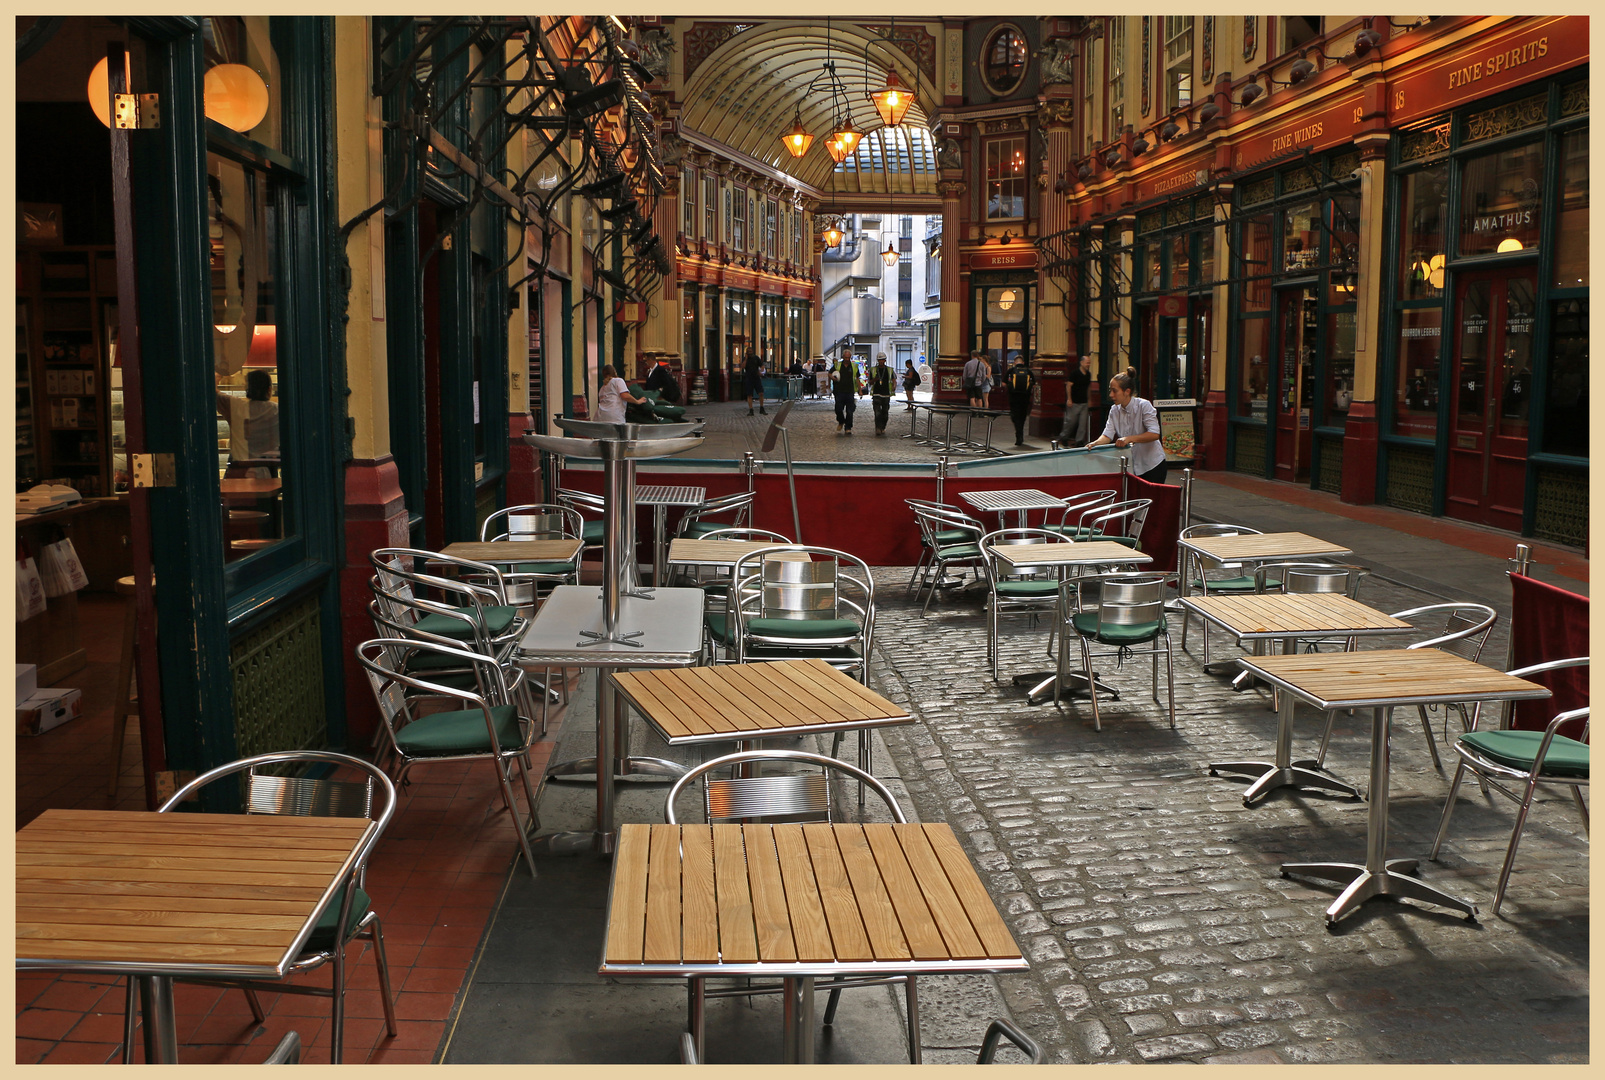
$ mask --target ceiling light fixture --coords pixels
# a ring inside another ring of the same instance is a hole
[[[889,127],[899,127],[913,99],[913,95],[899,77],[895,65],[891,63],[887,69],[884,87],[879,91],[869,96],[884,124]],[[891,27],[885,39],[895,48],[895,15],[891,20]],[[868,86],[868,42],[865,49],[866,73],[865,82]]]

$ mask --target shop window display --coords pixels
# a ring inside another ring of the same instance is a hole
[[[1543,143],[1536,142],[1468,159],[1463,166],[1460,191],[1459,254],[1464,257],[1498,253],[1506,254],[1537,249],[1542,218]]]
[[[1437,424],[1442,322],[1441,308],[1409,309],[1401,313],[1398,348],[1399,363],[1395,397],[1394,426],[1395,434],[1431,440],[1437,433]]]
[[[1589,285],[1588,129],[1584,128],[1566,133],[1560,141],[1559,212],[1557,222],[1552,284],[1556,288],[1580,288]]]

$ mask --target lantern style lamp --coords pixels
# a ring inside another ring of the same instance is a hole
[[[206,71],[204,82],[204,110],[207,117],[238,132],[248,132],[262,122],[268,110],[269,100],[266,84],[256,71],[244,64],[218,64]]]
[[[839,149],[841,155],[837,157],[837,149],[831,149],[832,156],[838,164],[854,152],[863,136],[854,126],[849,115],[844,119],[839,120],[831,134],[831,140]]]
[[[827,247],[833,248],[840,245],[843,239],[843,232],[836,221],[832,220],[823,231],[822,237]]]
[[[895,245],[895,239],[889,243],[886,243],[881,254],[884,264],[889,267],[894,266],[899,262],[900,254]]]
[[[814,137],[806,131],[801,121],[800,108],[795,111],[793,128],[779,137],[790,154],[795,158],[800,158],[804,156],[812,143]]]
[[[895,68],[888,68],[885,86],[871,97],[884,124],[889,127],[899,126],[913,99],[912,93],[901,81]]]
[[[94,113],[103,125],[109,128],[111,124],[108,81],[108,60],[102,56],[89,75],[86,92],[89,103]],[[125,51],[124,58],[124,72],[131,70],[131,59]]]

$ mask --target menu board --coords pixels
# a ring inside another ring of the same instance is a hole
[[[1167,461],[1189,461],[1193,459],[1196,439],[1195,420],[1197,401],[1193,399],[1159,399],[1154,402],[1160,424],[1162,445]]]

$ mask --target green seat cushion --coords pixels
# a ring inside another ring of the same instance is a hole
[[[707,612],[705,616],[705,625],[712,640],[717,643],[723,645],[728,643],[729,639],[727,632],[726,612]]]
[[[1461,740],[1489,759],[1512,768],[1527,770],[1532,768],[1543,733],[1539,731],[1514,730],[1496,731],[1472,732],[1461,736]],[[1547,776],[1585,778],[1589,777],[1589,745],[1557,734],[1551,743],[1545,758],[1543,774]]]
[[[857,660],[860,654],[849,646],[842,645],[819,649],[811,648],[755,645],[745,648],[744,655],[747,660],[778,660],[802,658],[816,658],[829,660]]]
[[[702,585],[701,588],[707,597],[714,598],[721,598],[728,595],[730,586],[727,581],[722,581]]]
[[[474,708],[432,714],[418,718],[396,731],[396,742],[406,754],[416,757],[439,756],[466,753],[486,753],[492,749],[482,710]],[[522,745],[523,735],[518,724],[516,708],[510,704],[491,707],[491,715],[496,728],[498,742],[505,749]]]
[[[1001,597],[1044,597],[1057,595],[1060,582],[1050,579],[1036,580],[1002,581],[997,584],[996,591]]]
[[[936,554],[939,559],[948,560],[966,558],[977,558],[981,555],[979,545],[974,543],[947,546],[938,548]]]
[[[467,663],[455,657],[433,652],[416,652],[407,658],[405,666],[407,672],[428,672],[452,669],[461,669]]]
[[[1211,579],[1195,579],[1192,584],[1195,589],[1208,592],[1231,592],[1254,591],[1257,581],[1251,574],[1229,578]],[[1266,579],[1266,588],[1280,587],[1280,580]]]
[[[466,622],[441,614],[429,614],[419,619],[416,628],[419,632],[445,637],[460,639],[472,636],[472,630]],[[492,606],[480,609],[484,615],[486,630],[491,637],[498,637],[509,629],[517,615],[517,608],[512,606]],[[472,608],[457,608],[462,612],[472,614]]]
[[[686,526],[682,534],[684,537],[695,538],[703,536],[714,531],[733,527],[730,521],[711,521],[707,522],[697,521]]]
[[[604,539],[604,522],[600,520],[586,520],[583,524],[581,540],[587,546],[600,545]]]
[[[577,568],[573,562],[539,562],[518,564],[511,567],[510,572],[516,574],[565,575],[574,573]]]
[[[857,636],[861,630],[859,624],[851,619],[778,619],[756,618],[747,620],[748,633],[760,637],[780,637],[804,639],[823,639]]]
[[[1072,615],[1072,627],[1083,636],[1092,637],[1104,644],[1127,645],[1143,643],[1153,639],[1166,628],[1165,619],[1145,623],[1106,625],[1099,634],[1097,611],[1088,611]]]
[[[973,529],[954,528],[941,530],[934,533],[935,542],[940,546],[963,543],[967,541],[975,542],[979,538]]]
[[[407,672],[427,682],[449,688],[477,693],[479,684],[475,673],[471,671],[424,671],[411,670]]]
[[[337,943],[334,933],[345,891],[343,887],[334,894],[320,916],[316,925],[305,946],[308,951],[326,951]],[[356,930],[358,924],[370,908],[370,897],[359,887],[354,890],[345,933],[346,938]]]

